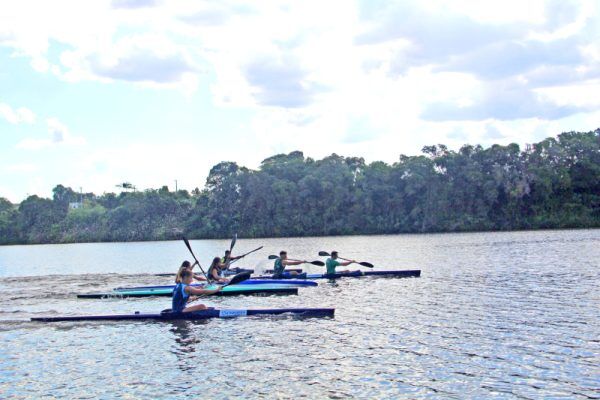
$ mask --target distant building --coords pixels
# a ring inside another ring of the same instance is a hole
[[[70,202],[69,204],[69,208],[72,209],[77,209],[82,208],[82,203],[80,202]]]

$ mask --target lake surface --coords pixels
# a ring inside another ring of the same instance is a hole
[[[342,279],[333,284],[322,281],[318,287],[301,289],[298,296],[207,298],[205,304],[220,307],[336,307],[334,319],[300,319],[287,316],[225,320],[162,322],[147,323],[135,321],[45,324],[28,322],[29,317],[46,315],[156,312],[171,306],[168,298],[92,300],[76,299],[76,293],[106,290],[119,286],[166,284],[172,279],[151,274],[175,271],[182,260],[191,258],[182,242],[164,242],[13,246],[0,247],[0,398],[194,398],[270,397],[343,398],[600,398],[600,230],[334,237],[321,238],[238,240],[234,253],[241,253],[262,245],[266,247],[238,264],[260,270],[271,266],[266,256],[287,248],[290,258],[317,259],[318,250],[338,250],[341,255],[374,263],[377,269],[422,269],[422,278],[394,279]],[[228,240],[191,242],[204,265],[230,245]],[[310,266],[309,272],[322,272],[320,267]]]

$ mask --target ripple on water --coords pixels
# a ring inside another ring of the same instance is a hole
[[[323,281],[318,288],[301,288],[299,296],[231,297],[205,299],[208,304],[221,307],[337,307],[335,319],[301,319],[285,316],[231,320],[152,322],[106,322],[39,324],[25,321],[32,316],[70,314],[129,313],[137,310],[154,312],[170,306],[168,298],[89,300],[75,299],[76,292],[108,290],[116,286],[167,284],[171,278],[135,274],[118,274],[123,250],[130,249],[128,271],[152,266],[158,251],[170,254],[172,242],[124,245],[111,252],[110,244],[67,247],[77,249],[71,265],[44,272],[79,271],[85,275],[58,275],[0,278],[0,368],[0,392],[5,398],[48,397],[83,398],[188,398],[193,395],[211,398],[251,397],[362,398],[600,398],[600,318],[600,230],[466,234],[286,239],[260,240],[273,248],[285,248],[302,257],[313,257],[316,248],[336,248],[354,257],[393,267],[422,268],[420,279],[345,279],[333,285]],[[52,246],[28,248],[33,259],[51,259]],[[6,265],[13,250],[0,249],[0,264]],[[61,247],[60,255],[67,264],[70,252]],[[85,260],[103,259],[99,265],[76,258],[85,255]],[[212,242],[197,242],[210,248]],[[260,241],[250,241],[249,248]]]

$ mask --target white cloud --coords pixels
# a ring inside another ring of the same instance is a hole
[[[317,158],[334,152],[394,161],[400,153],[418,152],[423,145],[437,143],[459,145],[465,142],[488,144],[493,140],[525,142],[559,133],[561,129],[594,129],[600,104],[596,99],[600,77],[600,27],[597,2],[589,1],[544,0],[483,2],[476,0],[392,1],[273,1],[246,3],[233,0],[203,1],[110,0],[89,2],[66,0],[43,2],[24,0],[7,5],[0,16],[0,45],[11,48],[15,57],[27,57],[35,71],[54,74],[68,82],[90,81],[129,84],[179,90],[188,95],[207,96],[223,112],[252,114],[250,125],[239,129],[238,142],[250,141],[255,151],[234,153],[240,164],[256,165],[260,157],[298,149]],[[50,137],[24,139],[18,147],[31,149],[82,143],[61,124],[48,122]],[[106,184],[116,178],[115,157],[127,161],[128,154],[105,151],[98,162],[113,171],[103,179]],[[128,155],[154,172],[152,157],[160,157],[157,149]],[[0,115],[11,122],[28,120],[14,109],[0,107]],[[204,80],[209,80],[210,93],[197,93]],[[206,171],[220,159],[206,160]],[[130,169],[132,180],[140,173]]]
[[[48,138],[27,138],[20,141],[16,146],[18,149],[31,150],[37,150],[59,146],[79,146],[85,144],[85,139],[79,136],[75,136],[70,133],[68,128],[56,118],[50,118],[46,121],[49,134]]]
[[[28,163],[17,163],[19,164],[14,164],[6,166],[4,170],[9,173],[29,173],[34,172],[38,170],[38,166],[34,164]]]
[[[111,5],[113,8],[136,9],[156,6],[159,2],[156,0],[112,0]]]
[[[5,103],[0,103],[0,117],[2,117],[7,121],[12,124],[18,124],[22,123],[33,124],[35,121],[35,115],[32,111],[28,109],[23,107],[16,109],[14,109],[9,105]]]

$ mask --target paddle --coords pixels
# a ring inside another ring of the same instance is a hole
[[[230,250],[230,254],[231,252],[236,243],[237,239],[237,233],[235,233],[233,237],[231,242],[229,252]]]
[[[236,259],[231,262],[232,263],[233,263],[246,256],[263,248],[263,246],[260,246],[260,247],[246,253],[240,256]]]
[[[223,285],[223,287],[229,286],[230,285],[234,285],[249,279],[251,277],[251,273],[249,272],[241,272],[232,277],[229,283]]]
[[[201,270],[207,281],[209,280],[207,275],[203,269],[201,265],[195,255],[187,238],[186,237],[182,237],[185,244],[188,249],[196,262]]]
[[[357,262],[359,265],[370,268],[374,268],[374,265],[370,263],[366,262]],[[323,251],[319,251],[318,255],[321,256],[330,256],[330,253]],[[337,256],[342,260],[349,261],[353,261],[351,260]]]
[[[237,239],[237,233],[235,233],[230,244],[229,253],[229,257],[231,257],[231,254],[232,250],[236,243]],[[231,261],[227,261],[230,259],[225,259],[226,265],[226,270],[228,270],[230,265],[233,262]]]
[[[324,266],[325,264],[324,262],[320,261],[307,261],[304,263],[307,263],[318,266]],[[270,255],[269,254],[268,259],[272,259],[271,260],[279,258],[277,255]],[[301,260],[289,259],[287,260],[294,261],[303,261]]]
[[[221,287],[223,288],[230,285],[234,285],[242,282],[249,279],[251,277],[251,273],[249,272],[243,272],[238,274],[237,274],[227,283],[222,285]],[[190,304],[207,295],[198,295],[197,298],[187,303]]]

